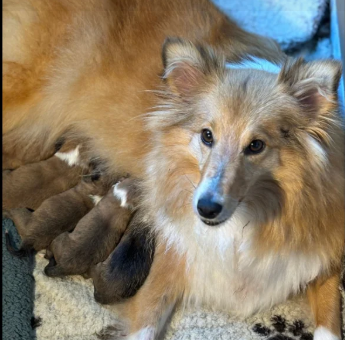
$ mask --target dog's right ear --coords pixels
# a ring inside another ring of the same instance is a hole
[[[342,70],[341,63],[335,60],[322,60],[305,62],[302,58],[295,60],[291,59],[286,62],[281,71],[278,77],[278,82],[285,85],[288,93],[295,98],[306,115],[308,119],[314,120],[319,118],[320,115],[326,115],[333,110],[336,105],[337,93],[337,89],[340,81]]]
[[[177,94],[182,97],[187,97],[195,95],[200,89],[200,85],[204,83],[208,76],[217,70],[221,69],[222,64],[224,64],[224,60],[213,52],[211,48],[193,44],[192,42],[178,38],[167,38],[163,44],[162,57],[163,58],[164,74],[163,78],[165,79],[173,93]]]

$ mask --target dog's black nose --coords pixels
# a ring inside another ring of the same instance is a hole
[[[197,204],[197,209],[200,215],[205,218],[209,219],[213,219],[217,217],[220,213],[222,211],[222,207],[223,206],[218,203],[211,200],[212,199],[200,198]]]

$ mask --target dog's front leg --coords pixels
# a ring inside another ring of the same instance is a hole
[[[156,250],[155,256],[150,273],[146,281],[137,294],[120,305],[120,312],[128,323],[125,331],[126,337],[119,336],[118,339],[135,340],[154,340],[159,337],[173,311],[176,304],[182,297],[185,285],[185,261],[172,249],[166,250],[166,246],[160,244]]]
[[[340,271],[338,273],[326,278],[319,278],[308,287],[308,298],[315,318],[316,328],[314,335],[314,340],[340,340],[341,337],[340,332],[340,299],[341,299],[339,290],[340,278]]]

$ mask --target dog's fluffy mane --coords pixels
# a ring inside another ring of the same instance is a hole
[[[333,211],[340,211],[343,204],[342,158],[343,152],[342,122],[336,108],[335,88],[328,92],[325,88],[318,87],[316,91],[326,99],[326,103],[315,119],[307,102],[302,102],[304,113],[302,117],[300,113],[292,113],[283,117],[288,125],[294,127],[293,131],[286,131],[286,145],[290,144],[290,151],[295,154],[277,177],[269,177],[263,178],[258,189],[228,224],[240,220],[244,227],[249,219],[255,226],[254,238],[257,249],[264,249],[268,246],[277,250],[295,250],[308,252],[318,246],[334,259],[338,259],[340,248],[331,241],[336,239],[330,230],[329,224],[342,226],[342,216],[336,215]],[[193,190],[200,180],[199,163],[186,144],[193,128],[192,120],[198,120],[194,103],[202,93],[186,99],[175,93],[167,85],[156,92],[158,104],[145,118],[147,126],[152,135],[151,144],[153,150],[147,160],[147,173],[148,201],[151,211],[160,212],[160,217],[165,216],[164,221],[157,219],[157,229],[165,229],[166,223],[179,225],[183,229],[198,224],[191,207]],[[302,74],[310,72],[302,58],[295,60],[291,58],[285,61],[277,78],[277,87],[281,87],[283,94],[300,93],[304,96],[315,88],[315,80],[312,76],[295,86]],[[216,56],[213,51],[198,47],[205,58],[201,67],[205,69],[208,77],[213,72],[215,78],[225,77],[224,58]],[[291,110],[296,110],[295,98],[282,96],[276,100],[281,100],[283,105],[289,105]],[[174,62],[166,70],[164,79],[178,62]],[[316,67],[332,67],[331,62],[326,61]],[[177,141],[172,142],[171,130],[175,131]],[[170,233],[176,236],[182,234],[181,230],[175,230]],[[183,242],[187,243],[184,248],[187,252],[189,241],[187,237]],[[220,236],[225,231],[219,231]],[[336,77],[339,81],[340,73]]]

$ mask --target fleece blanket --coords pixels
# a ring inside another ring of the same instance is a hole
[[[45,277],[43,270],[47,263],[41,254],[37,254],[35,260],[36,264],[33,273],[35,279],[34,306],[34,311],[32,315],[32,301],[33,280],[31,272],[33,263],[27,259],[21,260],[11,257],[3,247],[3,339],[8,340],[24,339],[53,340],[99,340],[117,321],[116,307],[102,306],[95,302],[93,298],[93,288],[91,279],[86,280],[80,276],[69,277],[62,279]],[[237,319],[230,314],[206,310],[177,310],[165,335],[163,340],[213,340],[217,339],[252,340],[297,340],[312,340],[312,334],[314,326],[305,296],[301,295],[283,304],[278,305],[270,310],[247,319]],[[3,231],[8,228],[18,243],[18,237],[13,229],[13,224],[8,220],[3,220]],[[342,295],[342,317],[345,321],[345,311],[344,302],[345,296],[344,285],[345,275],[340,288]],[[345,327],[343,322],[343,332],[345,337]]]
[[[215,4],[249,31],[261,34],[275,39],[281,46],[285,50],[296,49],[313,38],[319,27],[320,22],[323,18],[328,2],[327,0],[308,0],[300,1],[292,0],[288,1],[266,0],[213,0]]]
[[[80,276],[69,277],[64,279],[50,278],[44,275],[43,270],[48,262],[39,253],[36,257],[36,266],[34,270],[34,276],[36,280],[34,315],[41,320],[41,326],[36,329],[37,339],[62,340],[97,340],[100,335],[107,333],[107,329],[116,323],[117,318],[116,307],[101,306],[93,300],[93,288],[91,279],[86,280]],[[254,316],[245,320],[236,319],[229,314],[205,310],[178,310],[174,316],[171,325],[165,335],[163,340],[206,340],[237,339],[235,340],[294,339],[311,340],[314,327],[311,317],[311,312],[304,297],[300,296],[284,304],[277,306],[271,310]],[[279,337],[284,334],[285,338]]]

